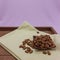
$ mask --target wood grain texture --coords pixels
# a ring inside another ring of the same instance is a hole
[[[14,58],[15,57],[9,56],[0,56],[0,60],[18,60]]]

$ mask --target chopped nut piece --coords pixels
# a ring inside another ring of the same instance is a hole
[[[26,53],[30,53],[26,50],[25,51]]]
[[[40,33],[38,32],[37,32],[38,34]]]
[[[27,48],[23,45],[20,45],[19,48],[22,48],[24,50]]]
[[[43,54],[47,54],[47,52],[45,51],[43,51]]]
[[[30,53],[33,53],[33,50],[30,50]]]
[[[48,55],[51,55],[50,51],[47,51]]]

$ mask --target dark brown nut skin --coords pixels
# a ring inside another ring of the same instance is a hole
[[[26,48],[29,52],[31,50],[30,47],[26,47]]]
[[[21,46],[20,44],[19,48],[23,48],[22,44]]]
[[[39,34],[39,32],[36,33]]]
[[[27,43],[29,39],[25,39],[22,43],[23,45],[27,45],[25,44]]]
[[[29,50],[25,50],[26,53],[31,53],[29,54],[33,53],[33,50],[27,51]]]
[[[37,36],[33,36],[33,40],[37,40]]]
[[[47,45],[46,43],[45,46],[48,50],[49,46],[48,43]]]
[[[33,42],[30,42],[26,44],[32,48],[33,48]]]
[[[23,45],[20,45],[19,48],[22,48],[24,50],[27,48]]]
[[[26,44],[31,42],[31,40],[29,39],[25,39],[22,43],[23,45],[27,45]]]
[[[24,42],[28,43],[26,42],[30,41],[30,39],[25,39]]]
[[[21,42],[24,44],[22,45],[26,45],[26,42],[25,41]]]
[[[47,52],[45,51],[43,51],[43,54],[47,54]]]
[[[47,51],[48,55],[51,55],[50,51]]]
[[[29,54],[33,53],[33,49],[32,51],[30,47],[26,47],[25,53],[26,52],[27,53],[31,53]]]
[[[35,49],[43,49],[41,50],[46,49],[51,49],[56,47],[49,35],[43,35],[39,36],[33,36],[33,44]]]
[[[25,50],[25,53],[29,53],[29,51]]]
[[[30,50],[29,54],[30,52],[30,54],[33,53],[33,50]]]

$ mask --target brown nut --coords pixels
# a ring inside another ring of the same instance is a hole
[[[27,50],[25,50],[25,53],[29,53],[29,51]]]
[[[43,51],[43,54],[47,54],[47,52],[45,51]]]
[[[27,48],[23,45],[20,45],[19,48],[22,48],[24,50]]]
[[[50,51],[47,51],[48,55],[51,55]]]
[[[39,34],[39,32],[36,33]]]
[[[29,52],[30,54],[33,53],[33,50],[30,50]]]

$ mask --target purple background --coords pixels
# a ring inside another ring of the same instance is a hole
[[[23,21],[27,21],[33,25],[34,26],[50,26],[54,27],[57,32],[60,33],[60,0],[0,0],[0,26],[19,26]]]

